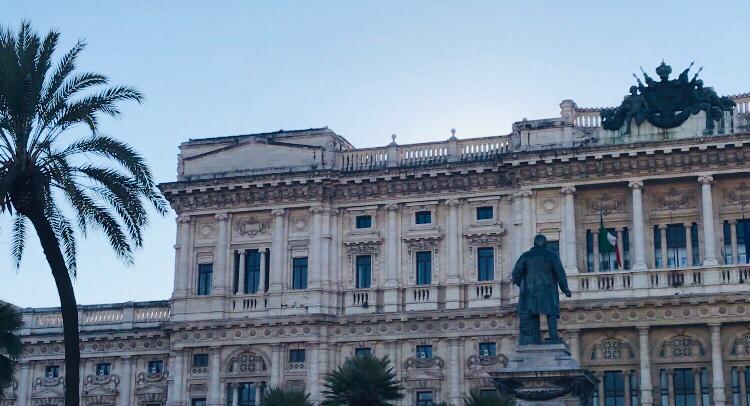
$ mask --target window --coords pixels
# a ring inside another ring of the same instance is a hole
[[[416,352],[417,358],[432,358],[432,345],[418,345],[416,348]]]
[[[371,287],[371,263],[372,257],[369,255],[360,255],[355,258],[356,266],[356,288],[361,289],[367,289]]]
[[[743,379],[746,388],[750,389],[750,368],[746,368],[744,372],[740,371],[738,367],[732,367],[731,372],[732,405],[733,406],[740,406],[743,404],[741,398],[741,387]],[[746,398],[744,404],[749,404],[745,402],[750,401],[750,390],[746,390],[745,396]]]
[[[477,207],[476,212],[476,220],[489,220],[493,219],[493,207],[491,206],[483,206],[481,207]]]
[[[209,354],[202,353],[198,354],[194,354],[193,356],[193,360],[192,365],[194,367],[208,367],[209,360],[208,355]]]
[[[433,399],[433,392],[429,391],[420,391],[416,393],[416,406],[434,406]]]
[[[372,227],[372,217],[369,215],[361,215],[356,217],[355,221],[356,225],[356,229],[367,229]]]
[[[415,213],[415,224],[421,225],[422,224],[430,224],[432,223],[431,216],[431,211],[418,211],[416,212]]]
[[[256,406],[256,388],[255,383],[246,383],[240,383],[238,389],[238,402],[239,406]]]
[[[206,399],[204,398],[192,398],[191,401],[191,406],[206,406]]]
[[[45,378],[55,378],[59,377],[59,366],[57,365],[50,365],[45,367]]]
[[[494,280],[494,249],[491,247],[483,247],[477,249],[477,258],[478,280],[481,281],[490,281]]]
[[[152,374],[156,374],[164,372],[163,371],[163,361],[161,360],[154,360],[148,362],[148,373]]]
[[[98,363],[97,362],[95,372],[96,370],[96,375],[101,376],[105,376],[110,374],[110,364],[108,363]]]
[[[606,371],[603,376],[604,384],[604,405],[619,406],[624,406],[625,400],[624,376],[622,371]]]
[[[307,289],[307,283],[308,261],[307,257],[301,257],[299,258],[293,258],[292,281],[292,289]]]
[[[212,284],[212,280],[213,264],[198,264],[198,278],[197,295],[209,295],[211,292]]]
[[[682,368],[673,370],[674,390],[674,401],[676,406],[682,406],[695,405],[696,403],[695,394],[695,379],[692,369]]]
[[[245,280],[244,293],[254,294],[258,292],[260,285],[260,262],[261,255],[259,250],[247,250],[245,253],[245,265],[244,276]]]
[[[289,362],[292,363],[304,363],[305,361],[305,350],[303,349],[291,349],[289,352]]]
[[[629,388],[631,395],[631,405],[639,405],[640,403],[639,401],[640,397],[639,380],[635,370],[630,370],[630,388]]]
[[[371,348],[367,347],[361,347],[359,348],[355,348],[355,357],[360,358],[362,358],[367,357],[372,355]]]
[[[416,253],[416,285],[427,285],[431,284],[431,267],[432,253],[429,251],[422,251]]]
[[[737,220],[735,225],[736,229],[735,237],[737,241],[737,262],[740,264],[746,264],[750,263],[750,258],[748,255],[748,242],[750,242],[750,220],[743,219],[741,220]],[[724,258],[726,264],[732,264],[734,260],[733,257],[731,225],[727,220],[723,224],[724,248]]]
[[[484,356],[495,356],[496,354],[496,343],[492,342],[485,342],[479,344],[479,355]]]

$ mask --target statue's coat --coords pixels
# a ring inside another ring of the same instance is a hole
[[[534,247],[520,256],[512,272],[513,283],[520,287],[520,296],[517,309],[519,314],[524,313],[550,315],[559,317],[560,311],[558,285],[563,292],[569,291],[565,271],[559,258],[554,252],[542,247]]]

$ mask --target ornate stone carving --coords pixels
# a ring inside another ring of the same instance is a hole
[[[695,201],[696,191],[693,189],[679,189],[675,187],[672,187],[667,190],[656,195],[654,199],[654,205],[653,209],[658,210],[675,210],[695,207]]]
[[[434,356],[430,358],[425,358],[409,357],[404,363],[404,370],[415,369],[433,369],[431,368],[443,369],[445,365],[444,360],[440,357]]]
[[[234,374],[243,375],[254,374],[266,371],[267,369],[266,363],[263,357],[252,351],[244,351],[231,358],[229,362],[228,372]]]
[[[742,357],[746,357],[750,356],[750,333],[747,333],[738,338],[734,340],[731,351],[731,355]]]
[[[705,351],[701,342],[693,337],[685,335],[677,335],[665,341],[662,346],[659,357],[669,359],[692,358],[705,356]]]
[[[574,194],[576,193],[576,189],[575,186],[565,186],[561,188],[561,194],[565,195],[570,194]]]
[[[443,236],[441,235],[422,235],[418,236],[409,236],[402,238],[407,244],[408,250],[408,254],[411,256],[413,252],[422,251],[426,251],[431,250],[437,253],[439,248],[439,243]]]
[[[743,182],[738,185],[734,187],[728,188],[723,191],[725,204],[728,205],[737,205],[745,207],[750,204],[750,186],[747,182]]]
[[[274,216],[283,216],[285,213],[285,209],[281,208],[271,209],[271,214]]]
[[[698,176],[698,182],[702,184],[712,184],[714,181],[713,176],[708,175]]]
[[[498,365],[503,368],[507,366],[508,362],[508,357],[502,354],[498,354],[496,355],[474,355],[470,356],[467,360],[467,366],[469,369],[476,370],[486,367],[494,366]]]
[[[267,234],[269,227],[268,221],[265,219],[260,219],[254,216],[250,216],[249,218],[241,218],[236,221],[234,227],[236,237],[254,237],[258,235]]]
[[[608,361],[614,361],[631,360],[635,358],[630,344],[617,338],[611,337],[602,340],[594,346],[591,355],[591,360]]]
[[[636,180],[628,182],[628,187],[631,189],[643,189],[644,187],[644,182],[641,180]]]
[[[603,212],[604,214],[625,213],[626,209],[625,203],[628,199],[624,193],[617,193],[605,192],[597,196],[592,196],[586,200],[587,213],[598,215]]]

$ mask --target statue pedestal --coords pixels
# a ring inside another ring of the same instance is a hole
[[[572,357],[566,345],[558,344],[526,345],[517,347],[515,352],[510,355],[507,367],[489,373],[500,393],[514,395],[518,405],[561,406],[581,405],[586,406],[591,405],[591,398],[598,385],[598,380],[590,371],[581,369],[579,362]]]

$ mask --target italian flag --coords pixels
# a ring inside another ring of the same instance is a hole
[[[600,213],[600,227],[598,237],[598,244],[600,253],[606,253],[615,252],[616,260],[618,268],[622,269],[622,261],[620,255],[620,250],[619,250],[617,237],[606,228],[603,221],[603,213]]]

